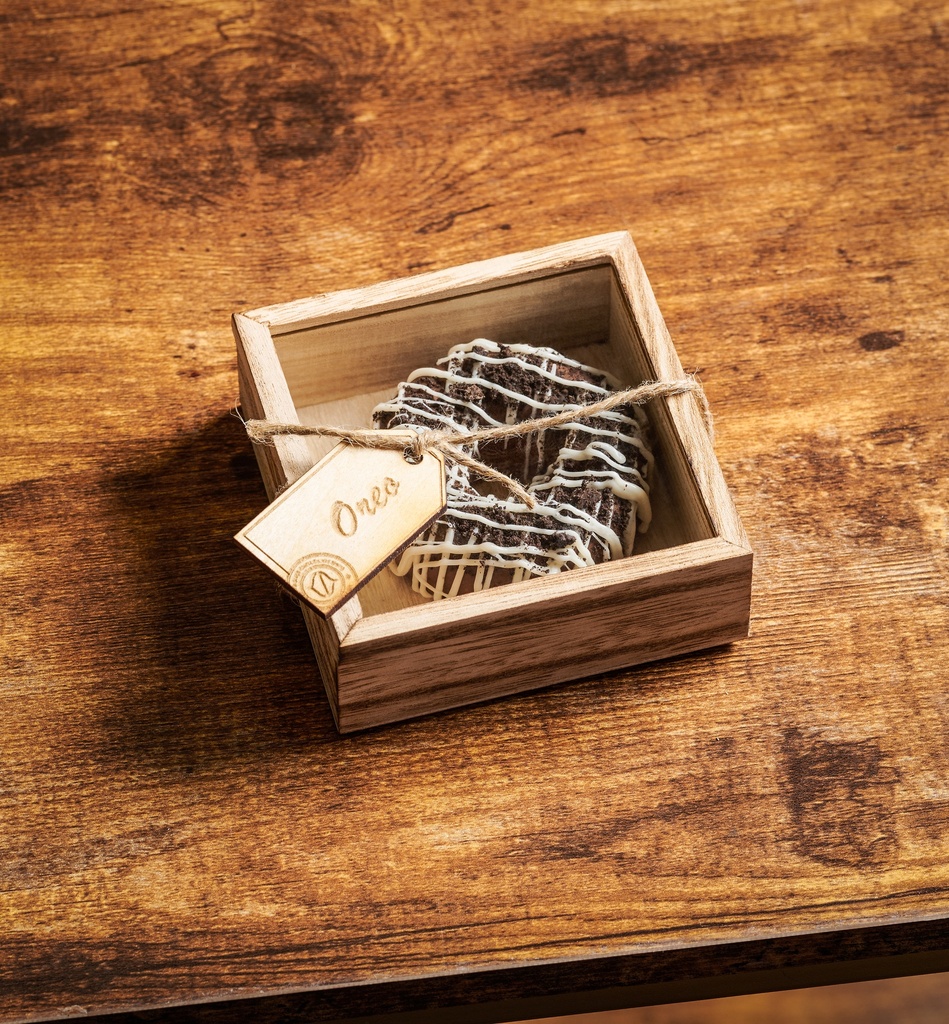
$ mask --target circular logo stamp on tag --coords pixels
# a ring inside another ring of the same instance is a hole
[[[291,568],[288,578],[289,585],[316,604],[326,604],[347,591],[357,582],[357,572],[350,563],[337,555],[329,553],[313,553],[298,559]]]

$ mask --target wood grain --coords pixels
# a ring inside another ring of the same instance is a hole
[[[867,0],[750,5],[729,0],[421,5],[418,1],[286,4],[219,0],[160,5],[93,0],[81,9],[12,0],[0,20],[0,306],[5,457],[0,472],[3,566],[0,833],[0,1020],[121,1013],[159,1020],[321,1020],[401,1011],[500,1019],[556,1013],[536,1001],[555,994],[574,1011],[710,992],[792,984],[945,968],[949,909],[947,745],[947,309],[945,284],[947,32],[944,4]],[[717,418],[717,453],[757,555],[751,638],[740,644],[342,739],[337,737],[300,620],[229,540],[266,502],[254,460],[235,417],[237,369],[227,322],[231,312],[625,228],[634,235],[683,364],[700,368]]]

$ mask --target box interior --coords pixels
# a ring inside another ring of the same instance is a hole
[[[426,301],[299,330],[288,327],[274,332],[274,344],[301,423],[368,428],[374,406],[394,395],[398,383],[416,368],[432,366],[454,345],[482,337],[501,343],[524,343],[552,347],[573,358],[612,373],[627,387],[658,376],[611,264],[605,264],[447,298]],[[650,421],[657,470],[649,486],[654,519],[647,533],[638,535],[633,556],[714,537],[714,532],[665,402],[655,401],[644,406]],[[382,571],[359,592],[364,617],[430,602],[412,591],[409,580]],[[329,439],[308,439],[314,462],[335,444]],[[530,580],[511,586],[532,586]]]

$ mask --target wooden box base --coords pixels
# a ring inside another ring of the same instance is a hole
[[[695,397],[690,394],[655,400],[646,407],[654,437],[656,472],[651,495],[654,519],[632,557],[432,603],[412,592],[407,580],[383,571],[327,621],[307,609],[303,610],[334,716],[343,733],[732,641],[748,634],[752,553],[726,487]],[[415,368],[432,365],[452,346],[482,336],[500,343],[544,344],[616,375],[626,386],[684,375],[630,235],[617,232],[360,289],[262,308],[234,316],[242,407],[248,418],[354,427],[369,427],[371,411]],[[331,441],[278,436],[275,446],[255,448],[269,497],[307,471],[332,445]]]

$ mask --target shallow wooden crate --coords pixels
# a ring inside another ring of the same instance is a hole
[[[432,603],[412,592],[407,579],[383,571],[327,621],[305,607],[304,614],[339,731],[351,731],[733,641],[748,634],[752,554],[719,468],[696,398],[689,393],[648,403],[657,469],[652,487],[653,523],[629,558]],[[372,410],[415,368],[431,365],[453,345],[484,336],[500,343],[545,344],[614,374],[627,385],[684,375],[630,236],[624,232],[598,236],[410,278],[262,308],[233,316],[244,415],[283,422],[369,427]],[[254,446],[269,497],[312,466],[334,442],[279,436],[274,447]]]

